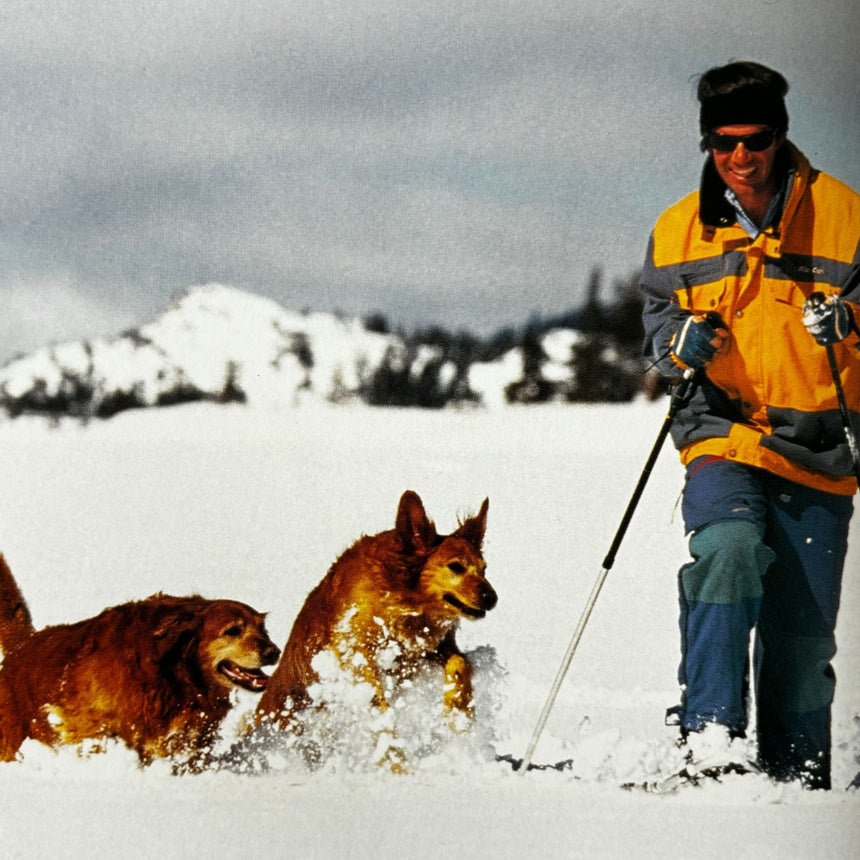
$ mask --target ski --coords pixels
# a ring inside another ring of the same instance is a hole
[[[688,764],[679,770],[664,777],[638,782],[627,782],[622,784],[622,788],[629,791],[640,791],[652,794],[674,794],[682,788],[690,786],[697,787],[710,783],[722,783],[724,777],[732,774],[741,775],[745,774],[762,773],[757,765],[752,762],[736,762],[713,764],[701,762],[694,764]]]
[[[539,764],[528,762],[527,771],[536,770],[543,771],[550,770],[563,771],[572,769],[573,759],[566,759],[555,763]],[[514,772],[519,771],[522,766],[523,758],[517,758],[510,754],[496,754],[495,759],[498,762],[503,762],[509,764]]]

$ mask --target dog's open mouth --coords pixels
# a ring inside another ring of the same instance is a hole
[[[218,671],[231,681],[235,685],[254,692],[260,692],[264,690],[270,678],[261,669],[250,669],[242,667],[235,663],[229,660],[225,660],[218,664]]]
[[[447,592],[444,596],[444,600],[455,607],[457,609],[463,614],[469,617],[478,619],[482,618],[486,615],[486,611],[484,610],[471,607],[465,604],[452,594]]]

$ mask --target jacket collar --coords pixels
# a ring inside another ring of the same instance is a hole
[[[713,156],[709,154],[702,171],[699,196],[699,217],[704,226],[713,228],[729,226],[737,222],[736,212],[725,196],[726,186],[717,171],[713,161]],[[774,165],[774,169],[780,178],[780,183],[784,183],[787,175],[791,170],[795,170],[795,183],[783,192],[786,198],[783,202],[783,216],[790,198],[798,188],[798,179],[804,187],[809,173],[809,165],[802,153],[788,141],[785,141],[778,153]]]

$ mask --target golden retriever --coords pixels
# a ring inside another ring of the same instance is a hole
[[[451,535],[439,535],[416,492],[406,491],[400,500],[394,529],[360,538],[337,559],[319,584],[311,591],[295,621],[280,660],[255,710],[255,724],[270,724],[282,729],[295,729],[294,716],[310,704],[309,687],[318,680],[312,664],[314,657],[327,649],[356,682],[368,682],[374,690],[373,704],[382,712],[388,708],[383,681],[385,675],[400,680],[409,677],[417,665],[429,661],[443,665],[446,683],[440,695],[452,729],[468,724],[472,714],[472,667],[456,645],[455,634],[461,619],[480,619],[497,604],[497,595],[487,579],[482,549],[489,501],[485,499],[477,515],[467,518]]]
[[[26,634],[26,623],[16,627],[5,620],[16,615],[3,610],[1,631],[11,639],[0,643],[5,651],[0,673],[0,762],[15,759],[24,740],[30,737],[50,746],[119,739],[136,752],[143,766],[160,757],[174,757],[178,769],[199,770],[206,765],[220,724],[232,706],[231,693],[236,687],[261,693],[269,680],[261,667],[276,664],[280,651],[266,633],[264,616],[246,604],[228,600],[208,600],[199,596],[177,597],[158,593],[145,599],[108,608],[95,617],[80,622],[49,627]],[[7,566],[0,579],[8,596],[13,580]]]

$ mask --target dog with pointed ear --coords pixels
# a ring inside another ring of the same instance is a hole
[[[389,707],[387,691],[408,679],[424,661],[443,665],[446,679],[439,694],[451,728],[467,727],[472,717],[472,668],[456,644],[455,635],[460,621],[480,619],[497,604],[497,595],[487,578],[482,548],[487,523],[488,499],[484,500],[477,515],[466,518],[451,535],[439,535],[418,494],[408,489],[400,499],[393,529],[359,538],[336,560],[320,583],[310,592],[295,621],[279,662],[255,712],[255,724],[271,724],[285,730],[301,731],[301,719],[312,719],[310,687],[319,680],[311,661],[323,651],[332,651],[340,666],[357,683],[369,683],[374,691],[373,706],[383,712]]]

